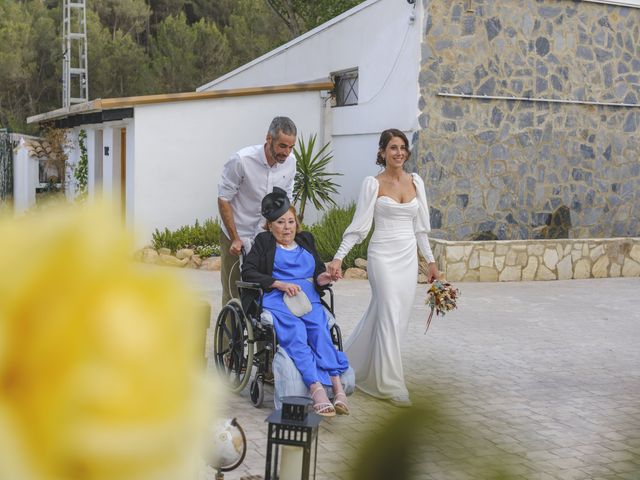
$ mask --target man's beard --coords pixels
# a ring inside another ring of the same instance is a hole
[[[269,145],[269,150],[272,157],[277,163],[282,164],[285,162],[288,157],[289,156],[285,156],[282,160],[278,158],[278,157],[272,144]]]

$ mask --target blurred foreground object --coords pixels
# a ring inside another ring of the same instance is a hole
[[[128,261],[132,246],[119,221],[109,215],[107,209],[98,208],[50,210],[18,220],[0,219],[0,478],[10,480],[156,480],[193,478],[201,464],[201,449],[210,420],[211,394],[202,366],[202,345],[194,300],[177,280],[162,272],[143,270]]]
[[[235,418],[213,424],[212,432],[212,449],[208,464],[216,470],[216,480],[222,480],[224,476],[223,472],[231,471],[237,468],[243,461],[245,457],[247,449],[246,437],[244,431]]]
[[[410,408],[394,410],[393,414],[382,422],[377,430],[361,440],[358,453],[353,461],[353,470],[349,480],[415,480],[429,478],[471,478],[475,480],[514,480],[526,477],[510,472],[513,456],[489,442],[482,442],[475,439],[473,430],[466,429],[452,418],[446,407],[447,402],[455,402],[455,398],[428,394]],[[468,463],[468,455],[460,455],[460,451],[471,452],[482,450],[485,455],[472,464]],[[442,469],[442,456],[434,447],[443,445],[450,451],[451,457],[446,455],[446,469]],[[432,466],[435,471],[424,471],[424,465]]]
[[[425,333],[428,331],[434,312],[438,315],[444,316],[446,313],[457,308],[457,301],[461,292],[450,283],[438,280],[434,280],[427,292],[427,296],[425,302],[431,309],[426,325]]]

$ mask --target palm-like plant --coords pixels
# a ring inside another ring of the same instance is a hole
[[[342,175],[341,173],[334,173],[326,171],[328,165],[333,157],[331,152],[327,152],[330,143],[325,144],[318,152],[314,154],[317,135],[313,133],[306,143],[302,137],[298,139],[298,144],[294,149],[294,153],[297,163],[293,192],[294,196],[294,203],[299,204],[299,216],[301,223],[303,220],[307,201],[311,201],[317,210],[321,210],[325,206],[337,206],[332,196],[337,194],[337,188],[341,186],[333,181],[331,177]]]

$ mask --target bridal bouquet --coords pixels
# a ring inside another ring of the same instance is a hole
[[[457,308],[457,300],[460,295],[460,291],[450,283],[436,280],[430,285],[425,302],[431,309],[427,322],[425,332],[427,332],[434,314],[443,316],[448,312],[456,308]]]

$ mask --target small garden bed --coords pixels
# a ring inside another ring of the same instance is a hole
[[[219,265],[221,225],[219,219],[207,219],[202,224],[197,220],[194,225],[186,225],[172,231],[167,228],[163,230],[155,230],[152,237],[152,245],[144,248],[136,253],[136,259],[148,263],[182,267],[199,268],[211,270],[219,270]],[[304,225],[303,230],[310,231],[314,236],[320,257],[326,262],[331,261],[340,244],[343,233],[352,220],[355,210],[355,203],[342,208],[336,207],[327,211],[320,222],[308,227]],[[356,268],[356,259],[361,258],[365,262],[370,234],[363,242],[355,246],[343,261],[343,269]]]

